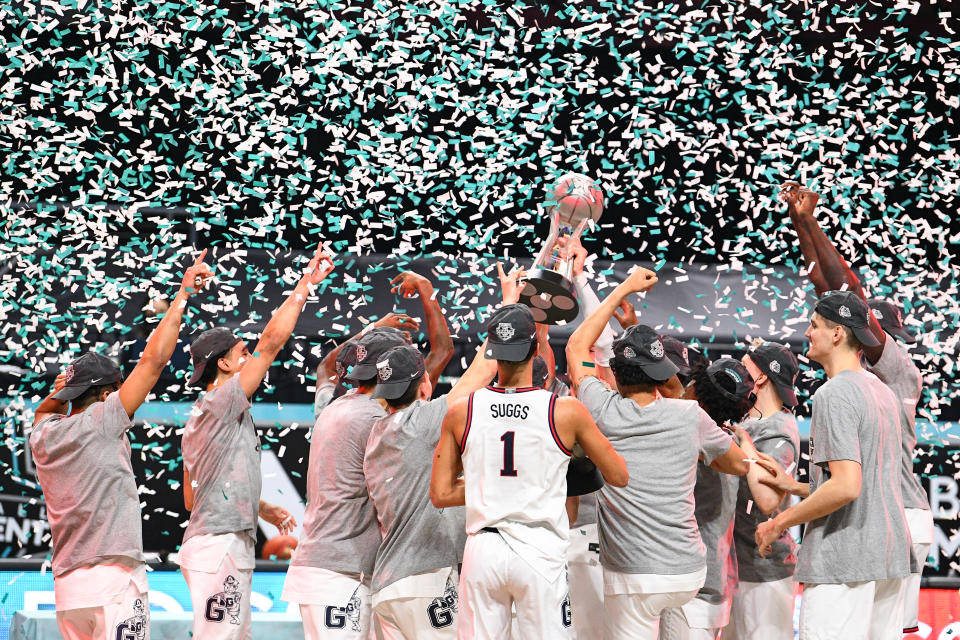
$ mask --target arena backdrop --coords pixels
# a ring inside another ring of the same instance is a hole
[[[316,364],[329,346],[396,306],[418,314],[417,300],[391,301],[385,281],[411,264],[433,279],[459,347],[447,375],[458,374],[496,292],[495,260],[528,266],[548,231],[542,215],[549,185],[569,170],[596,178],[607,200],[604,215],[585,243],[597,256],[591,278],[602,295],[634,262],[656,267],[665,276],[647,311],[663,331],[682,333],[722,352],[755,335],[784,340],[800,351],[809,289],[785,210],[776,202],[777,184],[795,178],[823,194],[817,217],[873,293],[897,300],[922,338],[915,355],[927,383],[920,414],[943,446],[942,464],[917,471],[957,482],[955,443],[948,439],[957,391],[958,248],[958,26],[948,10],[930,2],[751,3],[281,2],[6,2],[0,3],[0,206],[3,216],[0,316],[5,445],[3,489],[20,518],[4,552],[16,556],[48,543],[24,448],[24,430],[58,370],[79,353],[94,347],[131,364],[149,328],[141,310],[150,297],[173,294],[183,267],[199,247],[209,247],[218,278],[214,288],[192,303],[182,337],[221,323],[254,337],[321,240],[337,253],[337,272],[318,291],[257,401],[276,405],[308,402]],[[158,549],[175,549],[186,517],[179,506],[179,425],[156,422],[134,431],[149,534],[163,533]],[[156,390],[157,400],[185,401],[183,350]],[[278,458],[285,474],[303,473],[304,431],[293,430],[296,451]],[[803,382],[806,399],[818,376],[811,367]],[[957,552],[955,521],[946,547]],[[568,327],[553,335],[559,348]]]

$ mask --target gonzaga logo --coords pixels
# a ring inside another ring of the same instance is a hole
[[[144,640],[146,629],[148,624],[143,601],[138,599],[133,603],[134,615],[117,625],[115,632],[115,640]]]
[[[654,341],[650,346],[650,350],[651,354],[654,358],[659,359],[663,358],[664,354],[664,349],[662,343],[659,341]]]
[[[451,625],[458,610],[458,595],[456,587],[449,577],[448,577],[445,587],[444,594],[434,599],[428,607],[427,612],[431,625],[435,628],[443,628]]]
[[[511,339],[514,335],[515,331],[511,324],[504,322],[499,323],[495,330],[498,337],[502,340],[507,341]]]
[[[359,585],[355,590],[345,606],[340,607],[336,606],[327,606],[325,610],[324,619],[325,626],[329,629],[344,629],[349,619],[352,631],[361,632],[360,617],[361,600],[359,594]]]
[[[205,610],[205,619],[211,622],[222,622],[229,615],[229,624],[240,625],[240,606],[243,594],[239,591],[239,582],[231,574],[224,579],[224,591],[215,594],[207,599]]]

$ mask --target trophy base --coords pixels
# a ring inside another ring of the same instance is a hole
[[[533,315],[535,322],[543,324],[558,324],[571,322],[576,319],[579,311],[579,305],[573,284],[566,278],[556,271],[540,268],[534,268],[529,271],[519,297],[519,302],[529,307]]]

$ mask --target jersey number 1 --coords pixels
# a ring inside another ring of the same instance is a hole
[[[503,443],[503,467],[500,472],[500,476],[517,477],[517,472],[514,465],[514,447],[515,431],[507,431],[502,435],[500,439]]]

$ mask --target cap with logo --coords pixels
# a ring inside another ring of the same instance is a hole
[[[706,369],[706,374],[722,396],[733,402],[739,402],[754,394],[754,381],[744,365],[739,361],[729,356],[725,356],[714,361]]]
[[[217,360],[237,343],[241,341],[230,329],[223,327],[217,327],[203,332],[191,343],[190,347],[193,369],[193,373],[187,385],[196,385],[201,378],[206,367],[211,360]]]
[[[368,331],[358,339],[355,350],[356,364],[345,374],[348,380],[364,381],[377,377],[377,362],[381,355],[391,348],[408,344],[406,338],[402,332],[392,327],[378,327]]]
[[[902,311],[895,305],[887,300],[876,298],[871,298],[867,301],[874,315],[884,330],[889,334],[900,339],[909,344],[916,344],[916,337],[906,330],[903,321]]]
[[[356,353],[358,342],[355,340],[348,340],[340,349],[335,360],[335,368],[338,379],[343,380],[352,368],[356,365],[357,361]]]
[[[685,344],[673,336],[665,335],[660,335],[660,339],[663,344],[664,349],[667,356],[677,367],[679,376],[689,376],[691,371],[690,350]]]
[[[784,345],[773,342],[765,342],[761,344],[751,348],[748,354],[753,363],[769,378],[776,388],[784,405],[788,407],[796,407],[798,402],[794,388],[799,369],[799,365],[796,357],[790,349]]]
[[[880,346],[880,343],[870,330],[868,322],[868,306],[859,296],[850,291],[831,291],[824,294],[815,305],[815,311],[826,319],[849,328],[864,347],[871,347]]]
[[[111,359],[101,354],[93,352],[88,352],[75,360],[68,366],[64,374],[65,378],[65,385],[60,391],[53,395],[55,399],[67,401],[77,398],[90,388],[108,385],[118,382],[122,379],[121,369]]]
[[[518,303],[503,306],[495,312],[486,323],[485,328],[487,332],[487,349],[486,356],[499,361],[518,362],[524,361],[530,350],[530,345],[537,341],[536,326],[531,310],[526,306]]]
[[[424,358],[417,348],[409,345],[404,345],[391,348],[382,354],[376,362],[377,374],[377,385],[371,398],[395,399],[401,397],[415,381],[419,384],[420,380],[425,372]]]
[[[679,372],[678,367],[667,356],[665,347],[659,335],[651,328],[645,325],[634,325],[629,327],[613,343],[614,358],[611,365],[614,369],[618,363],[639,366],[647,376],[658,382],[666,381]]]

